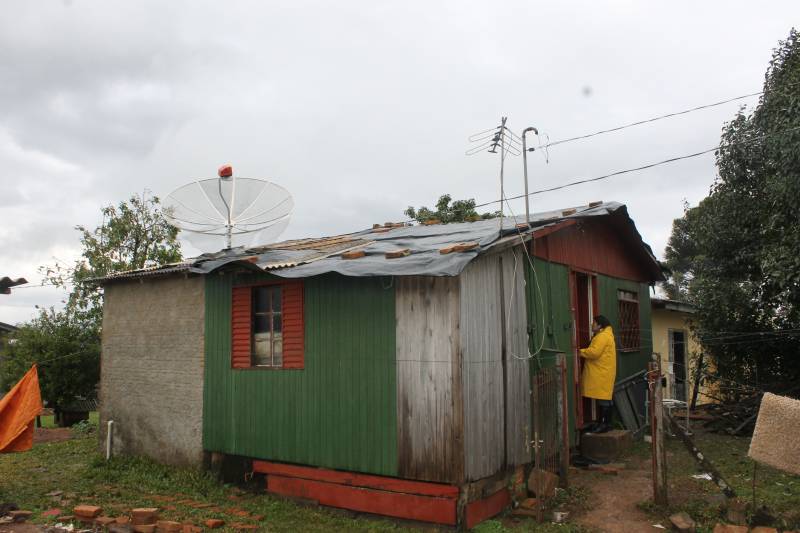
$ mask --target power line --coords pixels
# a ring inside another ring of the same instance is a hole
[[[800,127],[796,127],[763,135],[739,142],[721,145],[701,151],[690,154],[675,157],[652,163],[638,167],[614,172],[604,175],[592,178],[580,179],[557,186],[530,192],[528,196],[559,190],[578,185],[607,179],[613,177],[643,170],[666,164],[696,157],[734,146],[748,144],[774,136],[800,130]],[[505,201],[501,199],[475,205],[476,208],[498,203]],[[526,194],[519,195],[505,198],[506,201],[524,198]]]
[[[654,117],[591,133],[554,141],[538,146],[539,149],[546,149],[550,147],[575,141],[585,139],[604,134],[619,131],[624,129],[686,114],[697,111],[715,107],[736,101],[764,94],[764,91],[759,91],[711,103],[702,105],[691,108]]]

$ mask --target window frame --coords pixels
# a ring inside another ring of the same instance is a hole
[[[281,284],[277,283],[272,284],[258,285],[251,287],[251,331],[250,335],[251,349],[251,367],[256,368],[283,369],[283,329],[282,325],[283,303],[283,290]],[[259,364],[258,361],[259,356],[257,352],[256,343],[257,342],[256,335],[263,332],[257,331],[257,321],[258,317],[268,317],[269,329],[269,364]],[[267,289],[269,303],[267,312],[260,312],[256,304],[257,300],[258,290]],[[280,359],[276,364],[275,346],[276,342],[275,333],[275,318],[277,315],[281,320],[280,340],[281,346]],[[280,300],[280,310],[275,311],[273,303],[274,301],[274,291],[278,290],[278,297]]]
[[[617,288],[618,324],[618,330],[617,335],[619,342],[618,341],[617,351],[622,352],[636,352],[641,350],[642,346],[642,342],[640,312],[640,300],[638,292],[623,288]],[[627,320],[632,317],[633,323]],[[628,312],[623,309],[628,307]]]
[[[303,370],[305,366],[305,333],[304,284],[302,280],[292,280],[286,279],[234,284],[232,288],[231,297],[232,302],[230,328],[231,334],[231,368],[235,370],[261,370],[268,371]],[[281,307],[281,365],[255,365],[255,289],[262,287],[276,287],[280,287]],[[247,291],[249,297],[244,300],[249,311],[249,319],[244,321],[241,313],[236,317],[235,303],[237,291]],[[242,327],[247,329],[249,336],[249,354],[243,354],[247,349],[242,346]],[[246,367],[243,363],[245,359],[250,363]],[[287,318],[291,324],[287,326]]]

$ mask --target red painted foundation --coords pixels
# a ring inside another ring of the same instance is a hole
[[[253,470],[267,475],[267,491],[278,495],[315,501],[322,505],[404,519],[448,525],[458,525],[458,500],[461,490],[458,486],[339,471],[254,460]],[[463,521],[470,528],[482,521],[499,513],[510,503],[509,493],[505,489],[487,498],[467,504]]]
[[[465,524],[468,530],[481,522],[502,512],[511,502],[508,489],[503,489],[486,498],[468,503],[466,509]]]

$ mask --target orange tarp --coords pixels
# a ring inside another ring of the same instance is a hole
[[[42,404],[37,369],[35,364],[23,377],[0,401],[0,453],[29,450],[32,446],[34,422],[35,418],[42,410]]]

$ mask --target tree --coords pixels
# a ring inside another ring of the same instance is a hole
[[[73,313],[66,310],[57,311],[52,308],[48,310],[41,310],[36,318],[22,325],[14,334],[14,342],[10,344],[2,370],[3,375],[11,377],[8,384],[12,385],[35,363],[39,363],[39,374],[42,396],[55,411],[57,419],[61,408],[67,405],[77,397],[94,398],[99,377],[99,335],[96,322],[87,318],[86,314]]]
[[[146,191],[141,195],[132,195],[128,201],[120,202],[117,206],[109,205],[102,208],[103,221],[101,225],[90,231],[83,226],[75,226],[81,234],[82,255],[71,267],[58,264],[40,269],[50,283],[63,288],[72,287],[67,306],[77,311],[85,311],[99,322],[102,311],[102,290],[95,280],[113,273],[161,265],[181,260],[180,244],[177,240],[178,229],[169,224],[159,206],[161,201],[155,196],[148,196]]]
[[[766,72],[763,94],[753,112],[741,111],[724,127],[720,147],[716,155],[718,175],[707,198],[694,208],[687,208],[682,218],[675,220],[666,253],[667,264],[672,270],[671,289],[689,298],[697,308],[695,322],[703,347],[715,364],[719,377],[778,390],[785,389],[800,377],[800,360],[796,355],[800,349],[800,216],[798,206],[800,195],[800,36],[793,28],[787,39],[780,42]]]
[[[43,397],[56,411],[77,396],[92,398],[99,379],[100,335],[102,320],[102,289],[96,280],[112,273],[160,265],[181,260],[180,246],[177,240],[178,230],[169,224],[160,208],[158,197],[143,195],[134,195],[116,206],[110,205],[102,208],[103,223],[91,231],[83,226],[75,226],[81,235],[82,255],[71,267],[59,264],[42,268],[46,282],[70,290],[63,310],[41,310],[37,317],[21,326],[13,336],[14,341],[5,362],[0,369],[4,382],[13,383],[35,362],[44,362],[39,370]]]
[[[500,216],[500,212],[478,214],[475,208],[476,203],[474,199],[450,201],[453,200],[449,194],[443,194],[436,203],[436,212],[424,206],[416,209],[410,205],[404,212],[405,215],[422,223],[429,221],[437,220],[442,223],[473,221],[484,219],[496,218]]]

